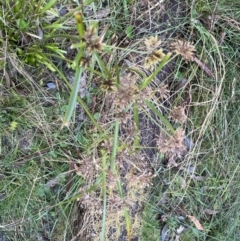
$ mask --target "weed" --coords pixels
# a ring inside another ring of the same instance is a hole
[[[1,146],[0,153],[1,163],[0,186],[1,213],[0,240],[131,240],[189,240],[239,240],[239,186],[238,182],[239,104],[239,83],[237,75],[239,71],[238,37],[240,8],[237,3],[227,1],[193,1],[188,5],[187,1],[92,1],[53,1],[18,0],[3,2],[0,11],[0,42],[2,46],[0,61],[1,80],[0,85],[0,120]],[[73,82],[69,73],[75,73]],[[61,7],[65,9],[62,15]]]

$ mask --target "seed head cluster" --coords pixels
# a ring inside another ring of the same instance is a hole
[[[171,137],[164,135],[166,134],[161,134],[157,142],[157,146],[160,152],[164,154],[169,159],[168,166],[174,166],[176,165],[176,161],[178,158],[182,158],[186,153],[187,152],[186,147],[184,142],[185,134],[183,129],[179,128],[178,128]]]
[[[160,46],[162,42],[160,39],[159,41],[157,36],[152,36],[144,40],[144,42],[145,46],[148,52],[148,54],[144,62],[143,67],[147,69],[153,70],[156,65],[162,61],[165,56],[165,55],[162,48],[160,48]]]
[[[194,60],[194,56],[195,48],[193,44],[187,41],[178,40],[174,42],[171,45],[172,50],[177,54],[181,55],[186,61],[192,61]]]
[[[86,42],[88,51],[91,53],[94,51],[101,52],[102,48],[102,45],[100,37],[97,36],[97,32],[95,27],[91,26],[89,27],[88,27],[84,34],[84,36],[83,40]]]

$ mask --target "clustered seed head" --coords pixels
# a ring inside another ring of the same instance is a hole
[[[102,90],[106,91],[107,92],[111,92],[116,91],[117,88],[116,83],[114,79],[105,79],[103,80],[102,81],[101,86]]]
[[[118,118],[121,124],[125,125],[127,124],[130,119],[131,121],[131,114],[123,112],[125,111],[123,110],[121,110],[121,107],[118,113],[116,113],[116,118]]]
[[[96,166],[92,164],[92,162],[91,158],[87,158],[83,160],[78,160],[76,165],[74,162],[74,168],[77,175],[81,176],[85,179],[88,180],[93,177],[96,170],[95,167]]]
[[[133,73],[130,73],[126,74],[120,77],[121,86],[122,85],[127,87],[131,87],[135,85],[137,79],[136,75],[131,74]]]
[[[180,128],[179,128],[174,132],[173,136],[169,137],[164,134],[161,134],[157,142],[157,144],[159,151],[167,156],[170,161],[169,164],[169,166],[175,165],[176,163],[175,161],[179,158],[180,158],[187,154],[185,153],[187,152],[186,147],[184,143],[185,133],[183,132],[185,131]]]
[[[156,65],[157,64],[161,62],[165,56],[164,52],[163,54],[163,49],[160,49],[156,50],[152,52],[145,58],[144,67],[144,68],[148,69],[153,70],[153,69]]]
[[[142,90],[137,92],[136,95],[135,99],[137,104],[142,107],[144,108],[146,107],[145,100],[150,100],[152,98],[153,94],[152,94],[153,92],[151,88],[149,87],[147,87]]]
[[[81,66],[86,68],[87,67],[90,65],[90,58],[89,57],[85,57],[85,56],[81,58],[80,65]]]
[[[117,180],[119,179],[117,175],[116,174],[116,173],[109,171],[107,173],[107,178],[108,188],[113,190],[116,186]]]
[[[118,111],[122,111],[133,101],[137,91],[135,84],[136,80],[136,76],[135,76],[131,74],[129,74],[122,76],[120,79],[120,85],[117,90],[115,94],[114,92],[114,103],[117,107]]]
[[[84,34],[84,38],[83,38],[87,45],[87,48],[90,53],[92,53],[94,51],[98,51],[99,53],[102,49],[102,45],[100,37],[96,36],[97,32],[95,27],[89,26],[91,27],[88,27]]]
[[[161,84],[163,85],[159,86],[159,88],[157,92],[158,93],[159,93],[161,101],[162,100],[164,100],[169,98],[169,95],[170,91],[167,84]]]
[[[94,40],[96,37],[97,31],[95,27],[91,26],[89,26],[86,30],[84,34],[84,40],[88,43],[94,41]]]
[[[120,195],[113,194],[112,196],[108,198],[108,207],[110,208],[109,212],[110,210],[115,213],[121,211],[125,203],[123,199],[120,197],[118,196]]]
[[[114,100],[115,105],[117,106],[119,110],[123,110],[133,101],[133,97],[134,89],[132,88],[127,88],[123,86],[121,86],[118,90],[116,94],[116,96]]]
[[[185,113],[185,108],[181,106],[177,106],[179,107],[174,107],[170,114],[170,118],[174,120],[177,123],[183,124],[184,123],[187,121],[187,115]]]
[[[174,53],[181,55],[186,61],[193,61],[194,59],[194,54],[195,48],[193,44],[187,41],[178,40],[170,45]]]
[[[112,143],[113,141],[111,137],[110,140],[104,140],[101,144],[101,148],[107,153],[105,154],[110,154],[112,150]]]
[[[81,206],[81,207],[86,209],[90,210],[96,214],[97,214],[101,215],[102,213],[102,201],[100,197],[93,197],[92,195],[90,196],[89,194],[83,193],[83,195],[81,199],[78,199],[79,202],[80,200]]]
[[[157,36],[152,36],[150,37],[146,39],[145,39],[144,43],[148,51],[152,51],[160,46],[162,42],[160,39],[159,41]]]

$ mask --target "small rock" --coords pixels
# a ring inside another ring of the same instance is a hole
[[[46,84],[48,89],[56,89],[56,84],[52,82],[49,82]]]

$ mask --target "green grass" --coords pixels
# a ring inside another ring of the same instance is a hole
[[[188,228],[180,236],[182,240],[239,240],[239,219],[238,215],[239,211],[238,205],[239,201],[239,186],[238,182],[239,164],[238,144],[239,136],[239,120],[238,116],[239,110],[239,82],[237,79],[237,74],[239,70],[239,52],[236,46],[239,46],[239,40],[235,39],[237,26],[229,26],[228,20],[238,16],[240,9],[237,2],[228,3],[222,0],[215,10],[220,16],[215,24],[215,28],[219,28],[227,34],[227,36],[221,45],[217,44],[215,39],[220,39],[219,32],[210,32],[206,25],[197,23],[192,26],[194,33],[192,40],[198,42],[197,49],[202,52],[202,56],[208,59],[208,65],[215,69],[217,77],[217,81],[207,78],[194,68],[189,70],[189,74],[192,89],[191,94],[193,105],[190,109],[190,115],[191,125],[188,126],[189,130],[190,138],[196,141],[194,149],[183,162],[186,167],[182,170],[166,170],[162,167],[159,169],[155,189],[160,189],[149,197],[153,201],[146,206],[144,215],[145,217],[145,222],[142,230],[143,240],[158,240],[159,236],[159,232],[154,232],[159,229],[159,223],[153,218],[168,216],[167,224],[175,233],[181,224]],[[198,230],[191,224],[187,218],[179,219],[183,213],[178,211],[179,205],[183,206],[185,210],[199,219],[205,230],[204,232]],[[198,15],[201,10],[201,1],[197,1],[192,5],[191,12],[195,15],[198,9]],[[213,9],[214,3],[209,2],[204,4],[204,8],[209,9]],[[164,203],[155,207],[157,202],[162,200],[162,197],[167,197]],[[192,169],[194,169],[194,175],[201,177],[199,181],[191,177],[192,173]],[[231,7],[232,13],[230,17],[226,10]],[[163,180],[168,184],[163,186]],[[206,210],[211,209],[210,215]],[[205,12],[205,16],[210,12]]]
[[[184,39],[194,44],[196,57],[204,63],[201,68],[194,61],[186,63],[180,56],[167,54],[155,71],[143,69],[143,60],[147,55],[143,42],[146,36],[155,36],[147,25],[155,26],[156,17],[173,13],[166,1],[161,9],[153,4],[148,19],[138,13],[144,5],[144,1],[85,1],[83,22],[79,21],[77,13],[82,11],[81,1],[53,1],[18,0],[4,2],[0,9],[0,142],[0,240],[40,240],[117,240],[124,237],[148,241],[154,241],[170,234],[171,238],[162,240],[217,240],[240,240],[239,204],[240,200],[239,168],[240,114],[239,50],[240,6],[237,1],[204,1],[188,1],[186,16],[177,16],[177,21],[170,18],[156,31],[166,46],[171,41]],[[154,145],[144,149],[140,134],[150,131],[141,129],[142,117],[151,119],[156,126],[156,135],[163,133],[170,138],[180,125],[168,117],[174,108],[187,102],[188,121],[182,125],[194,147],[181,160],[177,160],[177,166],[168,166],[167,159]],[[149,96],[148,91],[158,92],[156,76],[164,76],[165,66],[169,61],[173,68],[169,80],[161,79],[169,88],[170,94],[167,100]],[[102,51],[92,50],[85,35],[91,25],[102,40]],[[128,73],[131,80],[137,79],[128,102],[127,92],[133,85],[121,92],[121,80],[129,81]],[[88,80],[83,87],[84,97],[79,97],[78,86],[84,83],[84,77]],[[63,17],[59,15],[59,6],[66,6],[69,11]],[[69,82],[68,71],[76,73],[73,86]],[[56,84],[56,89],[48,90],[45,85],[50,81]],[[199,230],[198,223],[191,220],[191,215],[198,220],[205,230]],[[117,99],[125,108],[119,110],[114,104]],[[139,16],[146,22],[139,26],[135,21]],[[121,122],[126,113],[131,115],[126,124]],[[147,149],[153,150],[155,156],[146,156]],[[207,76],[206,66],[210,69],[214,77]],[[83,64],[84,57],[90,61],[87,67]],[[211,16],[215,21],[213,26],[209,25]],[[188,80],[179,90],[183,78]],[[173,39],[164,38],[178,33]],[[171,50],[164,46],[164,54]]]

